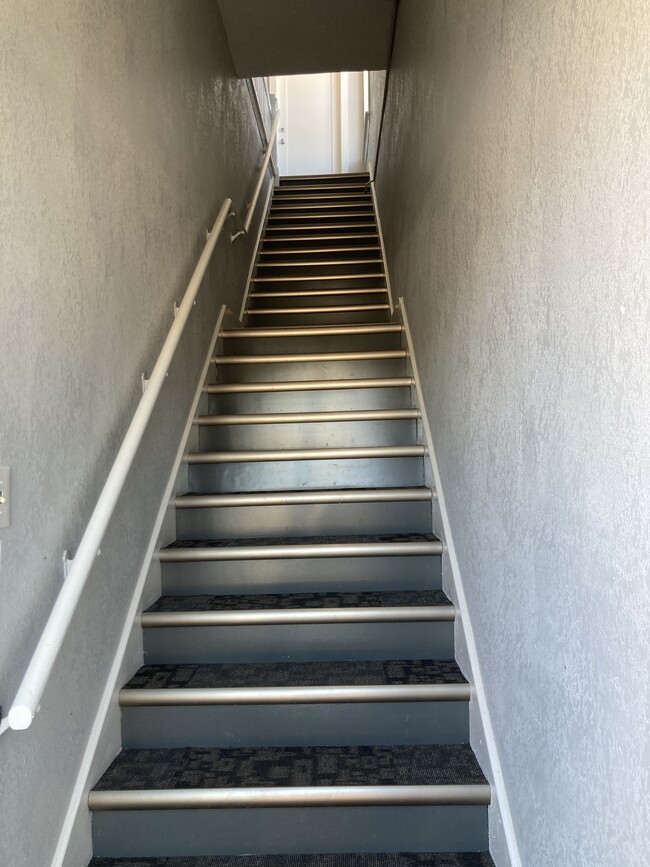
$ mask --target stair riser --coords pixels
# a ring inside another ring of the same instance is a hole
[[[261,249],[262,254],[272,251],[289,251],[296,254],[308,249],[317,248],[330,248],[337,245],[348,247],[365,247],[379,244],[379,237],[375,228],[371,229],[360,229],[355,232],[346,232],[342,238],[340,231],[328,232],[327,231],[306,233],[298,232],[290,233],[272,232],[264,238]]]
[[[334,379],[340,378],[349,379],[372,377],[405,376],[406,362],[404,358],[389,358],[348,361],[327,361],[265,362],[257,364],[217,364],[217,380],[224,383],[266,381],[271,382]]]
[[[435,702],[414,702],[374,703],[175,707],[122,707],[123,747],[159,748],[191,746],[219,747],[312,746],[341,746],[438,743],[465,743],[469,740],[468,707],[466,702],[439,701]]]
[[[332,219],[351,220],[363,219],[374,220],[372,205],[366,202],[337,202],[325,204],[321,202],[292,202],[288,201],[272,205],[270,213],[270,221],[273,226],[288,220],[302,222],[314,220],[328,221]]]
[[[208,399],[208,414],[283,412],[306,412],[373,409],[392,409],[407,408],[411,406],[411,387],[397,387],[363,388],[322,390],[234,393],[210,395]]]
[[[392,503],[312,504],[218,508],[180,509],[176,511],[177,539],[182,540],[193,540],[217,538],[311,536],[319,534],[332,535],[351,533],[426,533],[431,531],[431,502],[405,502],[401,501]]]
[[[277,354],[368,351],[401,349],[401,334],[397,332],[381,332],[367,333],[324,334],[294,335],[290,333],[279,337],[250,336],[234,338],[224,337],[224,355]]]
[[[246,463],[194,464],[189,465],[189,491],[195,493],[244,492],[344,488],[383,487],[409,487],[424,485],[424,466],[422,457],[400,457],[396,458],[369,458],[341,460],[279,461],[264,461]]]
[[[144,629],[145,662],[149,664],[166,663],[230,663],[319,661],[442,658],[453,656],[453,622],[411,623],[298,624],[259,626],[184,627]]]
[[[254,327],[266,327],[326,325],[343,325],[361,323],[380,323],[389,321],[390,315],[387,309],[376,310],[368,309],[364,310],[315,312],[307,312],[303,311],[296,313],[285,312],[281,313],[247,313],[246,325]]]
[[[246,324],[255,327],[263,327],[269,326],[276,327],[286,325],[351,325],[361,322],[388,322],[390,314],[385,308],[373,311],[368,305],[368,309],[360,310],[330,310],[318,312],[310,309],[303,309],[296,313],[287,312],[277,313],[257,313],[249,311],[246,316]]]
[[[379,261],[364,261],[369,257],[360,257],[360,262],[348,262],[345,256],[340,256],[345,262],[339,263],[332,261],[325,264],[311,264],[307,262],[299,265],[295,263],[280,266],[277,262],[271,265],[267,262],[259,263],[256,272],[256,278],[267,277],[285,277],[289,278],[317,276],[332,276],[354,274],[358,273],[369,274],[374,273],[383,274],[383,263]],[[319,257],[313,256],[314,260]]]
[[[487,806],[418,806],[414,807],[330,807],[125,811],[97,811],[93,813],[94,855],[107,857],[124,855],[139,856],[264,853],[279,854],[332,852],[408,852],[486,850],[488,846]]]
[[[329,267],[324,275],[315,275],[311,276],[296,274],[285,275],[275,274],[256,277],[251,281],[251,291],[255,292],[274,291],[295,291],[318,292],[322,290],[372,288],[385,289],[385,282],[381,269],[371,266],[367,269],[352,267],[342,275],[332,275]]]
[[[316,190],[308,191],[304,190],[284,191],[276,191],[273,198],[273,209],[289,206],[293,207],[321,205],[331,206],[342,205],[363,205],[372,204],[372,196],[363,186],[346,190]]]
[[[382,590],[441,589],[441,557],[410,556],[406,557],[380,557],[219,561],[186,563],[162,563],[162,587],[164,595],[202,595],[319,592]]]
[[[224,449],[242,450],[281,449],[407,445],[416,444],[416,421],[406,420],[314,423],[199,426],[200,451],[218,451]]]
[[[272,294],[279,292],[295,292],[292,286],[280,288],[266,287],[260,290],[260,293],[249,298],[249,312],[268,309],[304,307],[313,307],[386,304],[388,296],[386,290],[382,288],[377,288],[372,292],[327,295],[321,293],[317,290],[307,290],[307,293],[290,296],[280,296]],[[260,319],[258,324],[262,324],[266,319]]]
[[[368,259],[379,259],[381,255],[381,248],[377,242],[368,239],[339,244],[335,246],[323,244],[298,249],[278,250],[277,246],[266,249],[262,249],[258,261],[258,266],[267,266],[274,263],[291,263],[312,262],[313,260],[337,262],[343,259],[347,260]]]
[[[369,236],[378,237],[376,223],[365,220],[349,220],[343,222],[336,222],[329,220],[316,220],[302,223],[298,225],[277,225],[273,223],[268,226],[263,245],[298,236],[311,238],[321,236],[336,237],[345,239],[349,236]]]

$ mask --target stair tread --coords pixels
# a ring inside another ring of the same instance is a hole
[[[430,853],[338,854],[241,855],[166,857],[158,858],[95,858],[90,862],[89,867],[494,867],[494,863],[489,853],[466,852],[468,853]]]
[[[362,686],[375,685],[462,684],[467,682],[454,659],[416,660],[295,662],[214,664],[159,664],[143,666],[123,688],[127,690],[138,689],[202,689],[252,687]]]
[[[226,548],[273,546],[335,545],[354,544],[426,542],[434,542],[438,541],[433,533],[425,533],[417,534],[345,535],[290,537],[267,537],[199,540],[179,540],[168,545],[166,549],[183,548]]]
[[[272,594],[176,596],[162,596],[147,609],[147,613],[187,611],[273,610],[340,608],[369,608],[433,606],[453,606],[442,590],[418,591],[321,592]]]
[[[470,746],[466,744],[436,744],[408,746],[301,747],[234,748],[202,747],[155,749],[138,748],[122,750],[98,782],[94,791],[231,788],[263,787],[382,786],[483,785],[487,782]]]

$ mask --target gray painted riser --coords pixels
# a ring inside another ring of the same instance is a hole
[[[374,323],[387,322],[389,318],[389,312],[383,309],[375,310],[342,311],[306,312],[302,311],[298,313],[285,312],[279,313],[255,313],[247,312],[246,324],[253,327],[262,327],[328,325],[343,325],[361,323]]]
[[[412,807],[335,807],[198,810],[126,811],[98,811],[93,814],[93,833],[96,855],[108,857],[126,855],[136,856],[220,854],[280,854],[334,852],[429,852],[484,851],[488,845],[487,807],[482,806]]]
[[[377,487],[411,487],[424,485],[424,465],[422,457],[399,457],[395,458],[361,458],[335,460],[279,461],[265,461],[245,463],[189,465],[189,491],[194,493],[243,492],[318,489],[364,488],[370,485]]]
[[[323,261],[333,261],[375,258],[381,256],[381,248],[378,242],[371,239],[350,239],[350,242],[332,242],[329,246],[325,243],[314,244],[311,248],[308,243],[296,249],[290,248],[286,250],[278,249],[279,245],[270,245],[261,249],[257,260],[257,265],[267,265],[274,262],[285,262],[290,263],[316,260]]]
[[[162,590],[164,595],[217,595],[267,593],[320,592],[378,590],[441,589],[441,557],[410,556],[406,557],[377,557],[236,561],[180,563],[162,563]]]
[[[368,230],[360,229],[355,232],[349,232],[341,237],[341,233],[324,231],[319,233],[315,232],[305,234],[298,232],[291,234],[273,233],[265,237],[261,247],[261,252],[265,253],[271,251],[288,250],[293,253],[314,247],[331,247],[339,244],[346,247],[355,246],[369,246],[379,243],[379,237],[375,229]]]
[[[212,539],[219,538],[290,536],[337,535],[352,532],[361,534],[402,533],[426,533],[431,531],[431,502],[400,502],[368,503],[309,504],[181,509],[176,510],[177,539],[182,540]]]
[[[286,336],[274,337],[251,336],[234,338],[224,338],[224,349],[223,354],[232,355],[336,352],[349,352],[369,350],[394,350],[401,349],[401,334],[396,332],[334,334],[324,334],[294,335],[289,332]]]
[[[323,276],[316,279],[311,279],[297,275],[284,276],[280,275],[269,275],[277,279],[267,279],[267,277],[254,278],[251,282],[251,291],[265,291],[266,289],[282,291],[311,291],[341,289],[369,288],[370,287],[385,288],[385,280],[381,273],[371,266],[367,271],[359,268],[357,276]],[[354,269],[347,273],[351,275],[355,273]]]
[[[417,444],[417,423],[412,419],[405,420],[361,421],[268,424],[199,426],[200,451],[282,449],[411,445]]]
[[[249,297],[249,311],[273,308],[320,306],[360,305],[367,304],[381,304],[388,303],[386,289],[378,286],[373,286],[374,281],[369,281],[368,287],[354,287],[374,290],[370,292],[353,292],[353,294],[338,294],[326,295],[314,290],[294,290],[292,286],[275,287],[269,286],[259,287],[256,294]],[[277,297],[273,294],[282,292],[298,292],[303,294]],[[350,289],[344,292],[349,293]]]
[[[402,376],[406,374],[406,361],[402,358],[346,361],[268,362],[257,364],[217,364],[217,381],[227,383],[265,381],[269,382],[328,379],[347,379],[371,377]],[[332,351],[327,347],[319,351]]]
[[[144,629],[145,662],[149,664],[164,663],[230,663],[405,659],[436,658],[448,658],[454,655],[453,634],[454,622],[408,622],[402,623],[303,624],[251,626],[171,627]]]
[[[208,414],[214,414],[269,412],[295,412],[409,408],[412,404],[410,385],[396,387],[358,388],[342,389],[215,394],[208,397]]]
[[[289,228],[302,230],[321,225],[334,226],[344,226],[352,224],[375,228],[374,215],[368,211],[351,210],[345,213],[340,212],[312,213],[299,212],[295,214],[283,215],[275,212],[269,220],[268,225],[271,229],[278,228],[285,229]]]
[[[307,237],[312,238],[326,235],[330,240],[335,237],[344,239],[360,235],[377,237],[378,233],[376,225],[368,222],[354,220],[347,223],[336,223],[329,221],[315,221],[309,225],[285,226],[269,226],[264,240],[264,245],[273,244],[297,237]]]
[[[294,259],[288,264],[279,256],[268,259],[259,260],[257,264],[256,277],[269,277],[328,276],[343,275],[359,273],[370,273],[383,274],[383,262],[377,259],[377,255],[358,256],[348,262],[348,255],[342,252],[336,260],[332,259],[325,264],[318,264],[308,259],[299,264]],[[319,255],[315,254],[309,257],[313,260],[320,260]]]
[[[122,707],[123,747],[157,748],[191,746],[237,747],[266,746],[347,746],[438,743],[466,743],[469,739],[469,718],[467,701],[432,701],[424,702],[363,703],[177,707]]]

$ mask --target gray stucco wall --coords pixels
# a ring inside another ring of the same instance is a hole
[[[650,8],[637,0],[515,0],[452,0],[402,0],[400,12],[377,189],[394,292],[406,298],[449,513],[523,864],[529,867],[642,864],[650,861],[650,739],[648,656],[650,624],[649,490],[650,191]]]
[[[245,83],[235,78],[216,2],[209,0],[99,0],[95,2],[4,0],[0,8],[0,462],[13,468],[12,526],[0,531],[0,701],[6,714],[62,582],[61,552],[75,550],[141,392],[140,374],[151,370],[206,238],[226,194],[242,208],[259,165],[260,143]],[[0,863],[15,867],[46,867],[50,860],[113,654],[221,304],[239,309],[254,239],[240,239],[233,247],[223,237],[133,471],[34,724],[26,733],[5,732],[0,738]]]

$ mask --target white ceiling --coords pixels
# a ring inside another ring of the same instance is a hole
[[[387,68],[392,37],[396,0],[218,0],[236,72],[239,77],[376,69]]]

